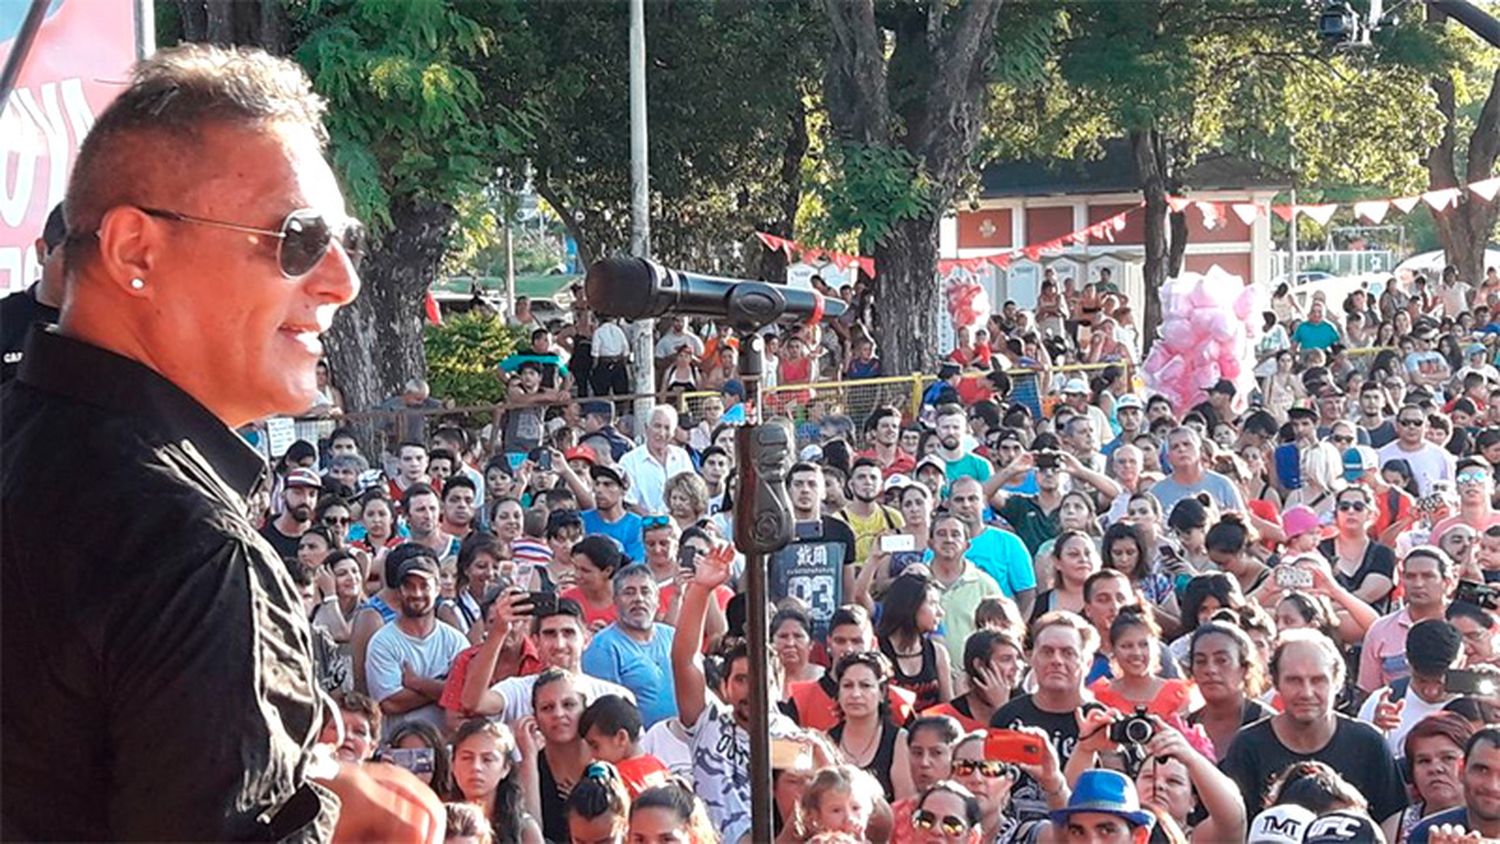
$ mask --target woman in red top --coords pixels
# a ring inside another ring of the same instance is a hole
[[[1100,679],[1089,688],[1101,703],[1125,713],[1132,713],[1137,707],[1145,706],[1148,712],[1168,720],[1185,715],[1201,703],[1191,681],[1167,679],[1159,676],[1160,630],[1147,610],[1139,606],[1123,607],[1110,627],[1109,636],[1117,676],[1114,680]]]
[[[581,540],[572,547],[572,558],[576,575],[576,584],[558,596],[577,601],[584,611],[584,620],[592,632],[597,632],[612,623],[616,618],[611,579],[622,564],[623,558],[615,542],[607,536],[591,535]]]

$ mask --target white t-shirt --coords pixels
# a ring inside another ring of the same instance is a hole
[[[1428,715],[1442,710],[1449,701],[1446,700],[1438,703],[1428,703],[1408,687],[1402,700],[1403,704],[1398,725],[1389,732],[1385,733],[1385,740],[1393,755],[1400,757],[1404,752],[1404,742],[1407,734],[1417,723]],[[1375,712],[1382,696],[1382,691],[1388,691],[1390,687],[1385,687],[1368,696],[1359,710],[1358,719],[1373,725]]]
[[[1379,449],[1378,459],[1382,467],[1388,460],[1405,459],[1412,469],[1413,477],[1418,487],[1418,496],[1426,496],[1432,494],[1434,482],[1441,481],[1453,482],[1456,459],[1445,450],[1425,440],[1417,451],[1407,452],[1402,449],[1398,439]]]
[[[666,765],[672,774],[691,781],[693,764],[690,740],[686,729],[675,716],[658,722],[645,731],[640,742],[641,751],[656,757]]]
[[[539,674],[506,678],[490,688],[505,701],[498,718],[508,723],[533,714],[532,691]],[[622,686],[584,674],[575,674],[574,687],[583,693],[586,702],[591,702],[605,695],[614,694],[635,702],[635,694]]]
[[[371,637],[366,654],[366,682],[371,696],[377,703],[402,690],[402,666],[409,665],[414,672],[427,679],[440,679],[445,677],[454,658],[471,645],[464,635],[447,623],[435,622],[433,630],[424,638],[416,638],[404,633],[394,621],[384,625]],[[398,725],[413,720],[424,720],[440,727],[443,723],[442,712],[435,702],[402,714],[388,717],[385,722],[385,734],[390,735]]]
[[[618,358],[629,354],[629,343],[624,331],[615,322],[604,322],[597,327],[593,335],[591,346],[591,353],[594,358]]]
[[[657,358],[665,358],[673,356],[676,352],[678,347],[685,344],[689,346],[695,358],[702,356],[704,348],[702,340],[694,334],[668,332],[662,336],[656,345],[654,350]]]
[[[616,467],[629,478],[629,486],[625,493],[626,504],[637,507],[647,514],[662,514],[667,512],[664,487],[668,478],[684,472],[691,473],[695,471],[691,460],[683,448],[673,445],[668,446],[665,466],[652,457],[646,445],[642,444],[632,449],[621,457]]]
[[[735,844],[750,833],[750,754],[748,733],[735,723],[732,709],[710,692],[706,696],[705,706],[696,723],[688,727],[692,765],[692,778],[698,794],[704,800],[711,823],[722,832],[721,840],[727,844]],[[771,737],[786,737],[796,732],[796,724],[773,709],[770,725]]]
[[[1440,283],[1437,287],[1438,297],[1444,306],[1444,316],[1455,318],[1461,313],[1468,309],[1467,298],[1472,288],[1465,282],[1456,282],[1451,286],[1445,286]]]

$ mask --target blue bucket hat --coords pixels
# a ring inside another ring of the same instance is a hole
[[[1119,817],[1134,825],[1151,829],[1155,820],[1154,814],[1141,809],[1135,785],[1126,777],[1115,770],[1093,769],[1084,772],[1079,778],[1070,796],[1067,807],[1049,813],[1052,824],[1064,826],[1070,816],[1080,813],[1101,813]]]

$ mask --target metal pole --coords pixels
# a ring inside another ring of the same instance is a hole
[[[505,293],[509,320],[514,321],[516,317],[516,292],[513,241],[513,226],[510,207],[507,201],[505,210],[507,215],[505,222],[504,235],[506,259],[505,286]]]
[[[1290,203],[1291,212],[1288,219],[1289,231],[1289,262],[1290,266],[1287,281],[1289,291],[1295,289],[1297,284],[1298,232],[1298,216],[1296,208],[1297,198],[1296,183],[1297,181],[1295,147],[1291,152],[1290,160],[1292,172],[1291,174]]]
[[[136,54],[137,60],[142,60],[154,53],[156,46],[154,19],[154,0],[135,0],[136,18],[135,22],[136,36]]]
[[[3,69],[0,73],[0,114],[3,114],[10,95],[20,74],[21,69],[30,52],[40,28],[44,20],[49,0],[32,0],[26,16],[16,37]]]
[[[631,181],[632,187],[630,252],[635,257],[650,259],[649,181],[644,0],[630,0],[629,82],[631,147]],[[655,393],[654,320],[642,319],[634,325],[634,391],[639,394]],[[636,401],[637,434],[641,429],[655,400],[647,398]]]

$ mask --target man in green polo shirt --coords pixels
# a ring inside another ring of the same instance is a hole
[[[964,647],[969,636],[975,629],[974,619],[975,611],[982,600],[1004,594],[993,578],[981,571],[964,556],[970,545],[968,525],[955,515],[944,514],[935,517],[931,529],[930,546],[932,557],[929,564],[934,580],[942,591],[939,601],[944,613],[945,641],[952,665],[962,665]]]
[[[1308,319],[1296,327],[1291,336],[1294,349],[1302,351],[1317,349],[1321,350],[1326,349],[1340,341],[1338,328],[1325,320],[1324,304],[1315,301],[1310,308]]]

